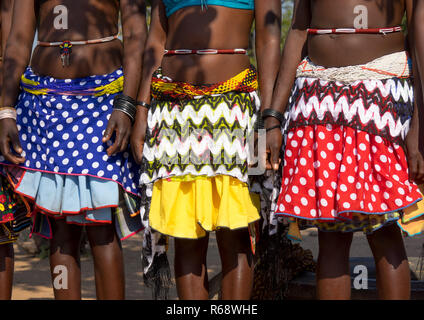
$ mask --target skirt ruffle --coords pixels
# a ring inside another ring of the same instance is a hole
[[[398,145],[370,133],[349,127],[328,124],[324,125],[300,126],[289,131],[285,150],[282,186],[276,213],[284,216],[302,220],[301,226],[316,226],[325,231],[343,231],[347,232],[361,230],[368,234],[388,223],[393,223],[401,218],[403,210],[423,199],[416,184],[409,181],[407,160],[403,149]],[[414,211],[413,216],[417,217],[424,212]]]
[[[34,208],[34,221],[33,232],[45,238],[52,238],[52,233],[49,218],[64,218],[67,223],[81,225],[98,225],[115,223],[118,235],[122,239],[129,237],[142,229],[140,218],[135,216],[138,212],[138,205],[135,197],[123,191],[117,182],[89,176],[81,176],[65,175],[15,168],[4,169],[17,181],[14,191],[32,203]]]
[[[196,239],[203,237],[209,232],[221,228],[228,228],[232,230],[247,227],[260,218],[259,213],[260,205],[258,196],[249,192],[248,186],[237,179],[226,175],[219,175],[215,177],[194,177],[190,180],[185,177],[183,179],[177,178],[159,180],[154,183],[149,218],[151,228],[163,234],[179,238]]]

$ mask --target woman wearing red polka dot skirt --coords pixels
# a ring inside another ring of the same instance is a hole
[[[415,182],[422,182],[424,167],[423,159],[418,149],[418,120],[412,78],[415,62],[405,49],[405,38],[399,26],[406,11],[410,22],[413,2],[408,0],[396,2],[389,1],[381,7],[377,1],[368,1],[366,7],[362,1],[298,0],[295,4],[292,26],[286,42],[278,81],[273,100],[273,107],[263,113],[267,130],[267,146],[273,168],[278,170],[278,158],[282,140],[279,130],[272,129],[280,122],[286,122],[287,133],[284,150],[282,184],[275,213],[292,221],[288,236],[300,238],[299,227],[317,227],[319,231],[319,252],[317,272],[317,298],[322,299],[350,299],[349,253],[353,232],[361,231],[366,234],[376,262],[379,296],[383,299],[408,299],[410,295],[409,266],[398,222],[402,221],[407,210],[409,219],[420,219],[424,210],[418,210],[418,202],[423,198]],[[321,29],[327,27],[332,28],[336,25],[342,29]],[[285,116],[281,114],[287,104]]]

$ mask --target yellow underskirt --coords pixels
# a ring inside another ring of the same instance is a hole
[[[404,213],[401,220],[397,221],[399,226],[405,235],[409,236],[413,236],[421,234],[424,230],[424,199],[405,209],[404,208]],[[424,185],[419,185],[420,192],[424,195]]]
[[[197,239],[205,236],[207,232],[213,231],[219,228],[228,228],[232,230],[243,228],[247,228],[249,224],[260,219],[259,213],[260,205],[259,195],[251,193],[246,184],[233,177],[225,175],[220,175],[215,177],[199,177],[187,179],[162,179],[154,182],[149,218],[149,223],[152,228],[163,234],[178,238]]]

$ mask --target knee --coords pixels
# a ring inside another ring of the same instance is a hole
[[[208,244],[207,239],[197,239],[193,240],[189,239],[175,239],[175,261],[178,262],[198,261],[202,261],[206,259],[207,248]]]
[[[116,234],[115,229],[113,225],[105,225],[101,226],[90,226],[86,227],[86,230],[89,241],[91,245],[107,245],[111,244],[115,242],[119,243],[119,241]]]
[[[319,231],[319,254],[321,258],[325,257],[326,259],[330,258],[337,259],[346,259],[349,257],[349,253],[352,241],[353,235],[352,233],[328,232]]]
[[[249,233],[247,229],[237,230],[233,231],[225,229],[217,232],[217,240],[222,263],[225,264],[238,265],[240,261],[238,260],[247,260],[248,264],[251,265],[253,258],[253,254],[251,246],[251,242]]]
[[[62,253],[66,253],[70,254],[74,253],[79,250],[79,244],[81,235],[82,227],[74,225],[67,224],[65,220],[59,220],[57,221],[52,221],[53,237],[50,242],[50,248],[51,254],[55,252],[59,249]]]
[[[379,229],[373,232],[371,235],[367,236],[368,242],[373,246],[383,246],[401,244],[403,245],[403,240],[400,229],[399,228],[396,224],[391,224],[393,225],[386,226]]]

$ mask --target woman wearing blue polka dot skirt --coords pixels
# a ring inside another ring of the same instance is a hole
[[[85,225],[94,260],[97,299],[123,299],[125,295],[123,260],[120,241],[133,235],[142,229],[138,211],[137,181],[140,175],[127,146],[131,128],[131,117],[125,108],[118,110],[113,106],[116,96],[135,97],[138,90],[146,32],[144,0],[66,0],[58,1],[16,0],[12,29],[5,53],[3,78],[4,82],[0,115],[0,172],[14,183],[14,191],[24,197],[33,207],[33,232],[51,239],[50,262],[55,299],[81,299],[80,242],[82,230]],[[117,38],[119,12],[122,18],[124,46]],[[37,29],[39,40],[30,60],[33,37]]]

